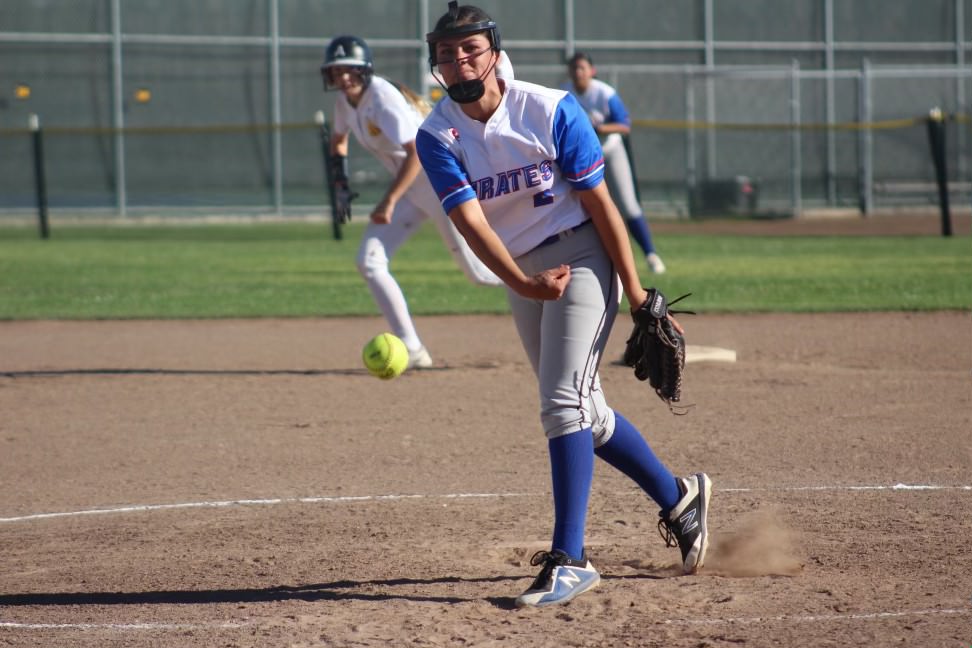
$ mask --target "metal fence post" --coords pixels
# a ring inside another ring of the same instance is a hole
[[[955,10],[956,20],[955,24],[956,56],[956,64],[960,70],[966,68],[965,50],[966,48],[965,33],[968,17],[966,16],[964,0],[955,0]],[[967,113],[970,105],[966,103],[965,76],[959,73],[956,77],[956,89],[957,103],[959,112]],[[959,178],[967,178],[967,164],[968,156],[962,154],[962,147],[960,143],[956,170]],[[957,128],[952,132],[960,132]]]
[[[124,127],[125,125],[123,95],[123,72],[121,0],[112,0],[111,4],[112,52],[113,108],[116,207],[119,215],[123,217],[127,216],[127,188]]]
[[[271,115],[272,125],[271,134],[273,173],[272,183],[273,187],[273,202],[276,213],[279,217],[283,212],[283,175],[281,99],[280,42],[279,13],[279,0],[270,0],[269,5],[271,78]]]
[[[935,107],[929,111],[926,121],[928,139],[934,168],[939,199],[942,235],[946,237],[952,236],[952,232],[948,180],[946,134],[946,116],[939,107]]]
[[[705,63],[706,72],[705,83],[706,94],[705,99],[705,119],[711,125],[716,123],[715,84],[714,74],[715,66],[715,46],[714,7],[713,0],[704,0],[703,6],[704,16],[704,31]],[[707,178],[714,179],[717,175],[716,129],[710,125],[706,133]]]
[[[864,216],[869,216],[873,210],[873,135],[871,129],[872,114],[871,97],[871,80],[870,63],[868,59],[864,58],[861,65],[859,89],[859,104],[858,108],[859,118],[858,142],[859,150],[859,190],[860,210]]]
[[[35,190],[37,203],[40,235],[43,240],[49,238],[48,214],[48,208],[42,132],[38,115],[32,113],[29,117],[29,128],[32,134],[33,155],[35,182]]]
[[[420,43],[419,47],[418,66],[419,92],[421,96],[428,97],[430,88],[429,79],[430,67],[428,61],[427,46],[425,43],[425,35],[430,27],[429,23],[430,19],[429,14],[429,0],[419,0],[418,5],[418,39]]]
[[[564,22],[565,28],[565,52],[564,61],[568,60],[575,52],[575,9],[574,0],[564,0],[564,10],[565,18]]]
[[[691,200],[697,186],[696,134],[693,125],[695,118],[695,103],[694,84],[695,76],[690,68],[686,66],[685,77],[685,118],[687,126],[685,130],[686,162],[685,177],[688,211],[691,216]]]
[[[836,122],[835,91],[834,81],[835,59],[834,44],[835,40],[834,27],[834,13],[833,0],[824,0],[825,64],[826,78],[825,82],[826,104],[826,122],[828,127],[826,133],[826,185],[827,205],[836,207],[837,201],[837,160],[835,131],[833,127]]]
[[[800,65],[797,59],[792,60],[791,75],[790,115],[792,128],[791,135],[791,210],[793,217],[799,216],[802,211],[802,145],[801,116],[801,88]]]

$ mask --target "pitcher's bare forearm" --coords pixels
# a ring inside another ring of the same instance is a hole
[[[617,271],[632,310],[644,303],[646,293],[637,272],[630,246],[627,230],[623,220],[609,193],[605,183],[602,182],[592,189],[578,192],[582,204],[595,225],[601,240]]]
[[[566,266],[548,269],[533,276],[527,276],[518,266],[501,240],[486,220],[478,201],[473,200],[462,203],[451,210],[449,216],[472,250],[489,269],[516,293],[524,297],[536,299],[559,299],[570,279],[570,269]]]

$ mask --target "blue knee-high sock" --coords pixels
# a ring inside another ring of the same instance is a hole
[[[594,454],[593,449],[593,438],[590,428],[551,439],[548,443],[551,466],[555,514],[555,521],[552,544],[552,549],[560,549],[575,559],[581,559],[583,552],[586,515],[593,473]]]
[[[606,444],[595,449],[595,454],[636,482],[660,507],[663,511],[667,511],[676,505],[680,497],[680,492],[674,476],[656,456],[648,444],[636,428],[615,410],[615,431]]]
[[[638,244],[646,255],[655,251],[651,235],[645,218],[643,216],[639,217],[625,219],[629,231]]]

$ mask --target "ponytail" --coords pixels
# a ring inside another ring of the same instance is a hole
[[[414,107],[424,119],[431,111],[432,107],[427,101],[406,85],[394,81],[388,80],[404,96],[408,103]]]

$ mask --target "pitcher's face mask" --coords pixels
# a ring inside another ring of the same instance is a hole
[[[433,70],[433,77],[446,91],[451,99],[461,104],[472,103],[479,100],[485,94],[485,80],[495,67],[498,57],[492,56],[493,48],[489,44],[471,53],[464,53],[462,46],[466,40],[459,47],[451,48],[449,44],[444,43],[438,48],[437,64],[439,76]]]
[[[437,81],[457,103],[471,103],[479,100],[485,93],[485,81],[496,65],[501,48],[499,30],[495,22],[483,14],[477,16],[480,20],[462,23],[460,17],[461,12],[457,0],[450,0],[448,13],[438,22],[438,29],[426,35],[430,68]],[[488,62],[481,57],[490,51]],[[436,67],[441,77],[436,76]]]

